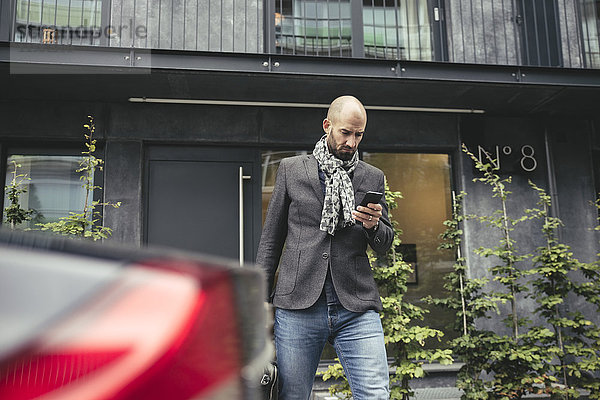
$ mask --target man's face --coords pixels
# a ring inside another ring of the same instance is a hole
[[[326,119],[323,122],[323,128],[327,136],[327,142],[330,152],[339,159],[346,161],[351,159],[357,150],[359,144],[362,139],[366,125],[366,119],[360,111],[343,109],[333,121]]]

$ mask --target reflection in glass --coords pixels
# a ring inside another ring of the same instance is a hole
[[[423,323],[445,332],[445,340],[453,336],[448,327],[454,320],[454,315],[447,311],[424,304],[421,299],[428,295],[439,297],[444,293],[442,276],[452,271],[455,256],[450,252],[436,249],[440,243],[439,235],[446,229],[442,222],[451,218],[451,196],[449,155],[443,154],[405,154],[383,153],[363,153],[363,160],[381,169],[385,174],[390,190],[402,192],[403,198],[398,200],[398,206],[393,212],[393,218],[402,232],[401,240],[406,249],[411,250],[406,252],[410,262],[414,262],[416,266],[416,274],[412,279],[415,284],[410,284],[406,297],[408,301],[430,310]]]
[[[275,28],[276,32],[276,46],[278,53],[289,54],[297,54],[351,56],[351,31],[350,0],[327,1],[317,0],[276,0]]]
[[[68,216],[70,212],[82,213],[84,205],[86,192],[80,180],[80,173],[74,172],[79,168],[80,156],[48,156],[26,155],[10,155],[8,159],[8,166],[6,178],[6,185],[11,183],[13,169],[11,161],[15,161],[21,166],[17,169],[19,174],[26,174],[29,179],[23,181],[24,186],[28,191],[20,196],[21,208],[34,210],[33,219],[22,224],[19,228],[35,228],[36,223],[56,222],[60,217]]]
[[[371,58],[401,59],[429,61],[434,59],[432,40],[432,28],[428,8],[428,0],[409,0],[405,1],[391,0],[363,0],[363,15],[365,56]]]
[[[102,0],[17,0],[16,16],[15,41],[22,42],[39,42],[47,38],[42,38],[44,29],[53,31],[53,39],[50,43],[71,44],[75,38],[78,42],[85,38],[89,44],[98,39],[97,30],[101,25]]]
[[[271,198],[279,164],[283,158],[291,157],[298,155],[307,154],[307,151],[266,151],[262,153],[262,169],[261,167],[262,174],[261,178],[262,186],[262,224],[265,221],[268,204]]]
[[[87,27],[100,25],[101,11],[101,0],[19,0],[17,3],[17,12],[16,17],[18,22],[25,23],[36,23],[41,25],[52,26],[76,27],[83,26]]]

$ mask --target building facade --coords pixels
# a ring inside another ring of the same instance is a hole
[[[362,100],[368,111],[367,131],[361,146],[361,157],[385,171],[391,189],[404,193],[394,217],[403,231],[402,253],[415,267],[409,294],[414,301],[442,292],[442,275],[451,270],[454,256],[437,249],[443,221],[451,217],[452,192],[466,191],[465,212],[485,214],[498,208],[488,189],[472,181],[477,171],[460,149],[463,142],[480,158],[489,153],[504,174],[513,176],[510,204],[515,215],[536,204],[536,194],[528,187],[530,179],[553,195],[553,214],[564,220],[561,237],[583,261],[593,260],[598,252],[597,211],[592,205],[600,188],[600,3],[596,0],[270,0],[0,0],[0,174],[10,179],[14,160],[31,179],[22,204],[37,211],[36,221],[50,221],[78,208],[83,200],[76,169],[88,114],[95,118],[100,155],[105,161],[104,173],[97,176],[103,190],[101,200],[123,203],[120,208],[105,208],[103,222],[114,229],[112,240],[141,245],[165,245],[251,262],[255,259],[262,223],[280,158],[309,151],[322,134],[321,123],[331,100],[341,94],[353,94]],[[496,241],[481,224],[466,224],[464,248],[472,276],[483,276],[491,261],[475,257],[473,250]],[[514,233],[524,248],[534,248],[542,241],[541,232],[533,225]],[[433,309],[427,322],[442,329],[454,316]]]

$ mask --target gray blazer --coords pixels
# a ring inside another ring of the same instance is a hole
[[[382,198],[383,214],[376,232],[369,232],[359,223],[336,231],[334,237],[319,229],[324,197],[318,174],[318,163],[312,154],[283,159],[280,163],[258,250],[257,263],[266,273],[269,291],[273,287],[276,271],[279,266],[278,278],[273,296],[269,296],[275,307],[287,309],[305,309],[314,304],[321,294],[329,265],[335,290],[342,305],[352,312],[363,312],[370,309],[382,311],[382,305],[366,253],[367,243],[378,253],[384,253],[391,247],[394,233],[388,217],[388,207]],[[370,190],[384,192],[384,176],[382,171],[359,160],[352,179],[357,205],[366,192]]]

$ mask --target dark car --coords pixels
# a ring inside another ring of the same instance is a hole
[[[59,237],[22,232],[0,231],[0,399],[6,400],[31,398],[88,400],[99,399],[255,399],[263,369],[272,353],[267,333],[263,275],[259,270],[176,252],[103,245]]]

